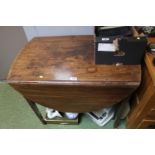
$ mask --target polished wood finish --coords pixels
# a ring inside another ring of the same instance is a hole
[[[153,55],[149,53],[147,53],[145,57],[145,65],[143,68],[143,72],[142,83],[134,97],[132,102],[132,106],[131,111],[128,117],[127,122],[127,128],[146,128],[150,126],[151,125],[155,125],[155,67],[152,62],[155,57],[155,55]],[[152,38],[148,41],[152,42],[153,40]],[[155,39],[154,37],[154,41],[155,43]]]
[[[35,38],[25,46],[25,47],[19,54],[15,60],[11,68],[7,79],[9,84],[22,94],[27,98],[42,105],[62,111],[75,112],[85,112],[97,110],[104,107],[110,106],[119,102],[130,94],[139,86],[141,79],[141,69],[140,65],[124,65],[116,66],[115,64],[111,65],[95,65],[94,51],[95,49],[95,40],[94,36],[66,36],[62,37],[45,37]]]

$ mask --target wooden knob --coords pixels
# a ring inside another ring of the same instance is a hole
[[[93,73],[97,71],[97,68],[95,67],[90,67],[86,70],[90,73]]]

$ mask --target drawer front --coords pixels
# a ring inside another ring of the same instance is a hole
[[[155,120],[155,109],[151,109],[146,118],[144,119],[149,120]]]
[[[147,115],[141,122],[138,126],[138,128],[146,128],[150,126],[151,125],[155,125],[155,109],[151,109]]]
[[[144,120],[139,124],[138,124],[137,128],[147,128],[152,125],[155,125],[155,119],[154,121],[152,120]]]

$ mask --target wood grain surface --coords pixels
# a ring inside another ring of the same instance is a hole
[[[48,107],[54,108],[61,111],[84,112],[96,110],[108,106],[115,104],[125,97],[132,93],[139,85],[141,80],[141,69],[140,65],[124,65],[116,66],[115,64],[109,65],[96,65],[94,55],[95,57],[95,40],[94,36],[64,36],[62,37],[45,37],[35,38],[24,47],[18,55],[15,60],[10,69],[7,80],[9,84],[26,97],[31,100]]]

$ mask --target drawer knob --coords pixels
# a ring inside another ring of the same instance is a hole
[[[95,67],[90,67],[86,70],[90,73],[93,73],[97,71],[97,68]]]

